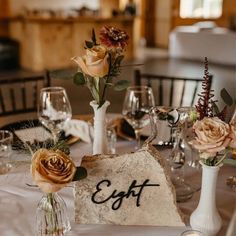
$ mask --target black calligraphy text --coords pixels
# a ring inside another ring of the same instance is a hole
[[[146,179],[142,184],[138,185],[136,180],[133,180],[133,181],[129,187],[127,192],[123,191],[117,192],[119,191],[115,189],[108,197],[103,200],[101,200],[98,196],[99,192],[101,194],[103,189],[105,188],[109,188],[111,185],[111,181],[106,179],[99,182],[96,187],[96,192],[94,192],[91,199],[93,203],[98,204],[102,204],[110,200],[111,199],[115,199],[115,200],[112,205],[112,209],[114,210],[118,210],[121,206],[124,199],[124,198],[128,199],[130,197],[136,197],[136,206],[139,207],[140,205],[140,201],[141,195],[144,190],[144,188],[149,187],[154,187],[161,186],[158,184],[151,184],[149,183],[149,179]]]

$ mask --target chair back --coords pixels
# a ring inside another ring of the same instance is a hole
[[[196,95],[201,92],[201,88],[202,78],[184,78],[169,76],[160,75],[145,73],[143,73],[139,70],[135,70],[134,84],[135,86],[144,85],[152,87],[155,99],[156,105],[159,106],[169,106],[173,107],[174,106],[178,107],[185,106],[193,106],[196,102],[197,97]],[[210,84],[212,84],[212,80],[213,76],[210,74]]]
[[[50,86],[50,79],[49,74],[47,71],[45,74],[29,77],[18,77],[0,78],[0,117],[21,114],[31,112],[37,112],[38,97],[41,88]]]

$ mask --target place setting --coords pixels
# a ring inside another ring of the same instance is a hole
[[[205,58],[203,79],[201,83],[201,91],[197,94],[195,89],[196,103],[184,106],[182,102],[177,105],[170,104],[166,105],[157,103],[157,95],[150,81],[146,84],[131,84],[130,81],[121,79],[121,73],[126,50],[128,46],[129,36],[125,31],[113,26],[103,26],[97,35],[95,29],[91,29],[91,39],[87,39],[84,44],[84,54],[71,58],[77,69],[71,78],[66,78],[68,82],[88,90],[91,96],[91,103],[83,105],[91,107],[92,114],[74,114],[70,99],[70,91],[61,86],[49,86],[41,88],[37,102],[37,119],[22,120],[2,126],[0,132],[0,189],[0,211],[5,220],[15,214],[28,216],[13,221],[12,229],[8,223],[1,222],[0,227],[4,226],[3,236],[18,235],[58,236],[69,235],[114,235],[143,235],[147,233],[151,235],[208,236],[220,235],[228,230],[227,236],[233,236],[234,219],[230,222],[230,226],[227,230],[222,207],[215,199],[219,197],[218,187],[224,189],[226,198],[234,203],[235,185],[236,116],[228,113],[226,109],[235,108],[235,102],[226,89],[221,89],[221,97],[224,104],[223,110],[218,107],[218,101],[214,98],[215,92],[211,87],[211,77],[208,71],[208,58]],[[110,113],[108,109],[113,105],[108,93],[112,89],[118,92],[124,91],[123,103],[120,113]],[[14,209],[4,209],[5,197],[9,194],[9,202],[5,202]],[[17,228],[25,222],[28,228],[23,232]],[[4,177],[11,176],[6,182]],[[133,64],[125,66],[141,66]],[[20,170],[20,165],[25,168]],[[11,202],[15,203],[14,208]]]

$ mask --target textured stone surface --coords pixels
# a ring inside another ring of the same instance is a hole
[[[184,224],[180,213],[176,205],[172,184],[171,183],[157,151],[152,147],[148,147],[134,153],[117,156],[99,155],[84,158],[82,162],[82,166],[86,167],[88,171],[88,177],[82,181],[78,181],[75,185],[75,219],[77,223],[86,224],[107,224],[130,225],[177,226],[183,226]],[[136,180],[136,185],[142,185],[145,180],[147,184],[158,184],[161,186],[155,186],[135,187],[131,189],[130,184],[135,184],[134,180]],[[97,204],[98,202],[102,202],[111,196],[113,192],[116,198],[111,198],[103,203]],[[116,196],[119,192],[119,197]],[[122,196],[122,199],[117,199]]]

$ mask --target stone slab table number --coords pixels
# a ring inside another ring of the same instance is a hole
[[[163,162],[158,152],[152,146],[148,146],[134,153],[119,155],[97,155],[84,157],[81,165],[87,169],[88,175],[86,179],[76,182],[75,187],[75,222],[81,224],[103,224],[126,225],[172,226],[184,226],[183,217],[177,206],[173,187],[170,180]]]

